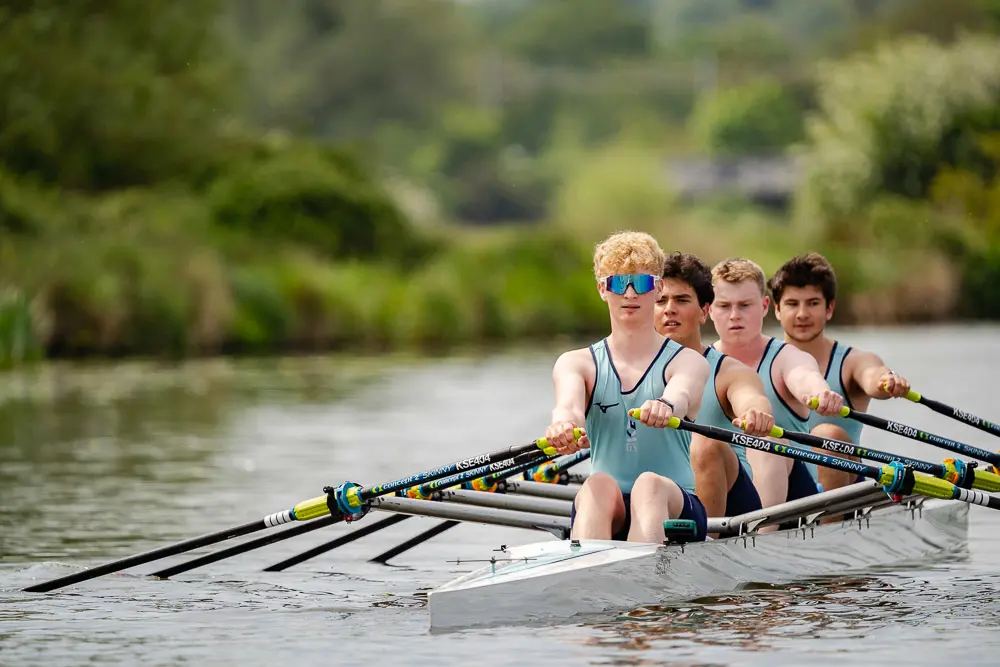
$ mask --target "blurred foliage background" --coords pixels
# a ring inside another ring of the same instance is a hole
[[[607,313],[594,294],[590,258],[594,243],[617,229],[653,232],[665,248],[699,253],[709,263],[736,254],[752,257],[770,271],[794,253],[818,249],[833,260],[842,284],[838,323],[874,323],[1000,316],[1000,0],[292,0],[7,1],[0,10],[0,364],[67,355],[177,355],[351,348],[426,347],[527,337],[582,336],[603,332]]]

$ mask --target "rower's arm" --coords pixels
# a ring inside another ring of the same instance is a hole
[[[794,397],[800,400],[804,397],[818,396],[824,392],[830,391],[829,385],[823,376],[815,359],[810,354],[790,345],[786,345],[775,361],[778,366],[778,371],[784,379],[785,384]]]
[[[870,352],[864,352],[856,350],[852,350],[848,357],[851,372],[850,376],[854,383],[866,394],[870,397],[878,399],[887,399],[891,396],[882,388],[882,384],[892,372],[878,355]]]
[[[723,362],[725,365],[719,374],[724,375],[726,396],[734,414],[728,416],[732,419],[745,414],[751,409],[766,414],[773,414],[773,409],[764,391],[764,386],[758,374],[751,368],[733,359],[728,358]]]
[[[597,370],[592,368],[592,359],[588,349],[581,349],[564,353],[557,360],[553,368],[553,378],[555,393],[555,406],[552,412],[552,422],[567,421],[579,427],[583,426],[586,422],[587,379],[592,370],[595,375]]]
[[[662,398],[670,402],[673,406],[673,414],[678,417],[694,420],[700,408],[704,389],[709,377],[709,366],[707,361],[702,355],[691,349],[685,348],[678,352],[674,358],[666,367],[664,374],[666,385]]]

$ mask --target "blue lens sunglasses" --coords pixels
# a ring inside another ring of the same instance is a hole
[[[629,285],[632,285],[634,290],[637,295],[645,294],[651,291],[655,288],[657,277],[649,274],[620,274],[607,277],[603,279],[606,289],[618,295],[624,295]]]

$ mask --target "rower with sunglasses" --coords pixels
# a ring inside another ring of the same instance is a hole
[[[560,453],[572,453],[582,447],[591,447],[591,474],[575,497],[572,520],[573,539],[608,539],[658,543],[664,541],[664,521],[672,518],[693,521],[696,541],[705,540],[707,519],[704,507],[696,495],[688,441],[683,432],[666,428],[670,416],[695,419],[710,372],[705,357],[659,334],[654,327],[654,308],[660,289],[665,256],[654,238],[645,233],[623,232],[612,236],[595,248],[594,267],[599,296],[609,307],[611,334],[595,344],[561,354],[554,366],[555,407],[545,436]],[[642,408],[638,420],[629,416],[630,409]],[[574,430],[584,426],[585,434],[575,441]]]

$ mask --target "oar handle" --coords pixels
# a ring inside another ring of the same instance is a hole
[[[814,411],[818,407],[819,403],[818,397],[813,397],[808,400],[807,406]],[[840,413],[840,417],[847,417],[851,416],[852,410],[846,406],[842,406]]]
[[[550,447],[547,438],[543,438],[536,439],[536,445],[547,454],[557,454],[556,450]],[[574,428],[573,432],[574,440],[578,440],[585,435],[585,430],[580,428]]]

